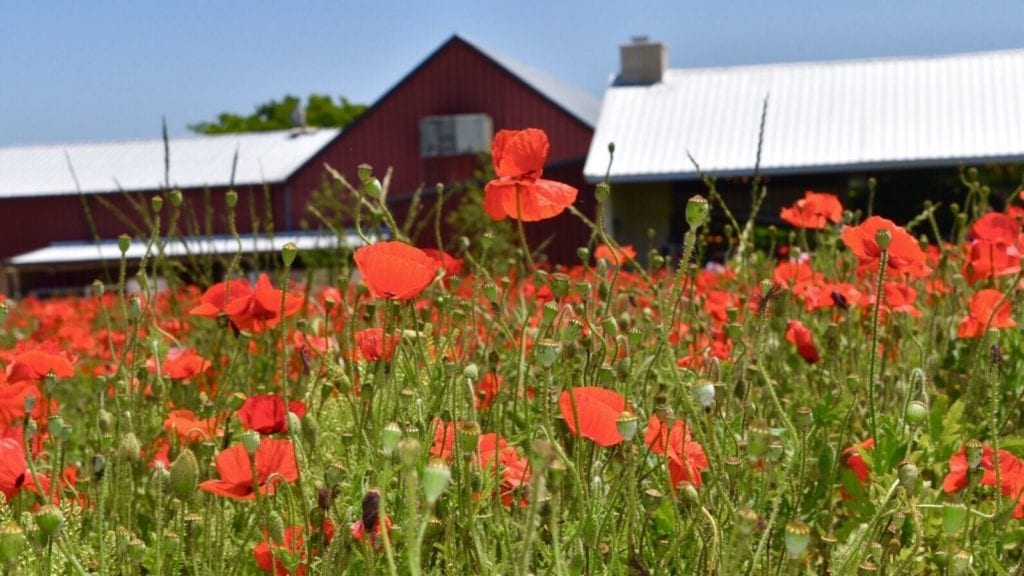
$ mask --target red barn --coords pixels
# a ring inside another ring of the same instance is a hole
[[[382,174],[387,167],[394,169],[389,202],[401,213],[418,188],[471,180],[482,152],[488,152],[492,134],[502,128],[542,127],[548,134],[552,145],[544,177],[565,182],[580,189],[577,208],[592,213],[593,196],[581,173],[599,110],[599,100],[554,78],[453,36],[397,83],[343,132],[328,129],[173,138],[165,145],[161,139],[109,143],[0,147],[0,258],[9,272],[0,275],[0,292],[13,290],[3,282],[15,269],[22,278],[22,288],[86,283],[96,276],[106,252],[99,245],[127,232],[139,238],[145,234],[138,208],[147,205],[151,196],[176,188],[182,190],[185,199],[179,231],[180,235],[227,234],[223,194],[232,187],[239,192],[237,215],[239,231],[265,230],[270,222],[276,233],[296,232],[305,221],[319,227],[306,209],[325,178],[324,165],[332,166],[355,183],[357,165],[368,162]],[[546,251],[555,261],[569,261],[589,237],[589,231],[567,213],[555,219],[526,226],[533,243],[553,238]]]

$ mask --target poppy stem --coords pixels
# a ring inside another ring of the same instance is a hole
[[[529,269],[528,271],[532,271],[536,269],[526,237],[522,218],[521,199],[521,188],[517,183],[516,188],[516,211],[517,229],[519,237]]]
[[[876,367],[878,351],[879,316],[883,293],[885,273],[888,260],[888,250],[882,250],[879,261],[879,271],[877,279],[872,321],[872,340],[870,352],[868,383],[870,424],[872,438],[877,438],[876,407],[876,393],[875,389],[876,383]]]

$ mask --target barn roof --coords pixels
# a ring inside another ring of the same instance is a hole
[[[712,176],[745,175],[753,173],[763,104],[768,98],[761,168],[763,173],[774,174],[869,170],[909,166],[946,166],[961,163],[1024,162],[1024,49],[933,57],[880,59],[666,70],[662,82],[641,86],[611,85],[607,90],[584,171],[590,181],[602,180],[609,161],[608,142],[616,143],[610,179],[620,182],[690,179],[698,176],[688,153]]]
[[[493,51],[463,37],[455,36],[463,41],[519,79],[546,98],[590,127],[595,127],[599,115],[601,103],[598,98],[547,73],[540,71],[501,54]]]
[[[108,142],[36,145],[0,147],[0,198],[28,197],[75,194],[77,190],[71,167],[83,193],[156,190],[164,186],[165,152],[163,139],[144,139]],[[317,129],[299,134],[289,130],[176,138],[169,139],[170,187],[189,188],[222,187],[232,184],[232,171],[236,152],[237,158],[233,183],[237,185],[255,185],[283,182],[340,132],[335,129]]]

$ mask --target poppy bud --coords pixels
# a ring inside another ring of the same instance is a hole
[[[4,322],[9,312],[9,308],[6,302],[0,302],[0,325]]]
[[[291,267],[298,253],[298,246],[293,242],[288,242],[282,246],[282,259],[286,267]]]
[[[534,351],[536,357],[544,368],[551,368],[558,358],[561,351],[561,346],[558,341],[547,338],[540,340],[535,344]]]
[[[278,512],[271,510],[268,515],[266,528],[269,538],[276,543],[282,542],[284,538],[284,520]]]
[[[397,449],[399,457],[405,467],[413,467],[418,463],[422,450],[422,446],[419,441],[412,437],[403,437],[398,443]]]
[[[357,166],[357,176],[360,182],[364,182],[369,179],[373,177],[373,170],[372,166],[366,163],[363,163]]]
[[[0,528],[0,563],[9,565],[17,563],[19,557],[27,542],[24,532],[18,523],[12,520]]]
[[[607,183],[601,182],[603,183],[598,183],[595,187],[595,197],[598,203],[602,203],[608,200],[610,193],[610,187]]]
[[[706,199],[702,196],[698,194],[689,198],[686,207],[686,220],[691,229],[697,228],[705,224],[708,218],[709,212],[709,205]]]
[[[35,522],[43,536],[49,539],[57,536],[63,528],[65,519],[61,510],[56,506],[52,504],[47,504],[42,507],[35,513],[34,518]]]
[[[585,247],[579,247],[577,250],[577,258],[583,263],[588,263],[590,256],[590,250]]]
[[[614,142],[609,142],[607,148],[608,151],[610,155],[613,155],[615,151],[615,146]]]
[[[141,460],[141,446],[139,441],[134,433],[128,432],[123,436],[118,449],[118,455],[121,459],[135,462]]]
[[[395,422],[391,422],[385,426],[382,432],[382,447],[385,455],[390,456],[396,448],[402,436],[402,431],[399,425]]]
[[[898,478],[901,486],[908,492],[913,492],[919,475],[919,470],[915,463],[909,460],[903,460],[898,467]]]
[[[679,491],[684,500],[692,504],[696,504],[699,500],[699,495],[694,485],[688,481],[684,481],[679,484]]]
[[[915,427],[923,423],[927,418],[929,414],[929,410],[927,404],[919,400],[912,400],[907,404],[904,415],[905,421],[910,425]]]
[[[632,413],[623,411],[619,416],[616,422],[617,430],[626,442],[631,442],[635,436],[638,429],[638,419],[636,415]]]
[[[315,417],[310,412],[302,418],[300,427],[303,439],[308,446],[313,450],[317,446],[320,430],[319,424]]]
[[[374,199],[380,199],[383,195],[382,185],[379,179],[372,177],[362,181],[362,191],[370,197]]]
[[[653,270],[661,269],[665,264],[665,260],[663,256],[655,251],[652,251],[649,257],[649,262]]]
[[[131,243],[131,237],[126,234],[121,234],[118,238],[118,246],[122,256],[127,252],[130,247]]]
[[[151,208],[154,213],[158,213],[162,210],[164,199],[160,196],[153,196],[151,199]]]
[[[238,200],[238,193],[234,190],[228,190],[225,195],[225,200],[226,206],[230,209],[234,208],[237,204]]]
[[[626,382],[629,378],[631,374],[631,359],[628,357],[624,357],[615,362],[615,375],[619,382]]]
[[[241,443],[250,456],[255,456],[256,453],[260,445],[261,439],[259,433],[251,430],[249,430],[241,434]]]
[[[302,425],[300,419],[294,412],[288,411],[285,418],[287,429],[287,431],[302,434]]]
[[[810,542],[811,536],[811,527],[801,520],[795,519],[786,524],[785,529],[784,542],[788,553],[791,559],[798,559],[804,554]]]
[[[176,208],[180,207],[183,202],[183,195],[181,190],[176,188],[169,192],[169,200],[172,206]]]
[[[715,387],[711,381],[704,379],[699,379],[693,384],[692,392],[695,399],[705,410],[709,410],[713,407],[715,399]]]
[[[961,549],[953,556],[951,565],[952,567],[952,574],[957,576],[969,574],[973,561],[973,557],[971,553],[965,549]]]
[[[451,479],[451,470],[443,460],[435,458],[430,461],[424,470],[422,480],[423,489],[425,497],[428,503],[432,505],[437,501],[447,488]]]
[[[195,457],[191,450],[185,447],[171,465],[169,479],[169,484],[172,491],[177,498],[183,501],[189,500],[196,491],[198,484],[198,465]]]
[[[129,307],[128,305],[129,316],[131,320],[137,320],[141,318],[142,314],[142,305],[138,295],[132,294],[129,299]]]
[[[967,461],[970,469],[974,470],[978,468],[981,462],[983,450],[983,445],[978,440],[972,439],[967,442],[965,446],[965,452]]]

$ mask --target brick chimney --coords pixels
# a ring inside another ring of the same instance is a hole
[[[668,53],[667,46],[663,43],[650,41],[647,36],[636,36],[631,39],[630,43],[620,45],[621,69],[617,79],[617,84],[628,85],[646,85],[661,82],[663,75],[668,63]]]

